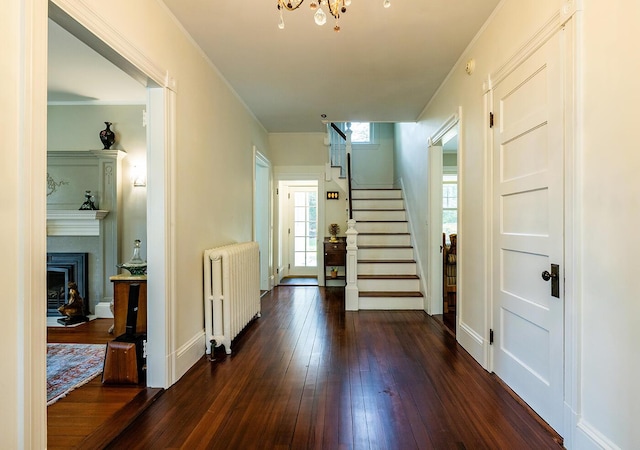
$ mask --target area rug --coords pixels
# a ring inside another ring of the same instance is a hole
[[[87,383],[102,372],[106,345],[102,344],[47,344],[47,406],[51,405],[74,389]]]

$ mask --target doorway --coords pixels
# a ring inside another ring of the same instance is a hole
[[[457,304],[457,277],[458,267],[457,263],[458,253],[457,239],[458,229],[458,169],[457,165],[458,141],[458,127],[456,126],[445,134],[442,139],[443,159],[442,194],[442,249],[442,293],[443,311],[442,318],[445,325],[455,334],[456,330]]]
[[[272,250],[271,238],[272,234],[271,207],[271,167],[267,158],[254,147],[254,240],[258,242],[260,251],[259,255],[260,277],[260,290],[264,292],[270,290],[273,285],[273,280],[271,272]]]
[[[447,327],[455,333],[457,327],[460,298],[459,289],[459,271],[457,262],[459,253],[458,238],[459,217],[457,205],[459,204],[458,185],[461,179],[458,169],[458,160],[461,152],[460,127],[461,108],[458,112],[451,115],[430,138],[427,158],[429,182],[428,207],[428,223],[433,225],[429,227],[428,270],[429,278],[426,311],[437,319],[443,321]]]
[[[303,179],[279,180],[277,192],[279,200],[278,207],[279,224],[278,235],[278,284],[300,284],[307,285],[311,283],[317,285],[320,278],[322,256],[319,241],[318,230],[324,228],[323,213],[323,204],[318,193],[323,189],[320,185],[320,176],[309,179]]]

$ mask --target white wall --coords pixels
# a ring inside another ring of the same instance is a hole
[[[577,409],[569,410],[565,444],[569,448],[634,448],[640,441],[640,430],[635,425],[640,419],[640,362],[637,345],[640,340],[640,287],[638,258],[640,243],[635,231],[640,227],[640,153],[637,148],[635,107],[640,99],[636,78],[640,65],[636,47],[640,33],[636,24],[640,11],[640,4],[631,0],[614,2],[584,2],[584,22],[578,38],[578,65],[583,67],[575,80],[579,101],[576,167],[576,241],[575,271],[577,316],[567,319],[577,324],[577,374],[567,381],[566,402]],[[487,339],[486,257],[484,219],[485,209],[484,134],[486,127],[481,85],[489,74],[496,71],[565,4],[561,0],[504,0],[484,30],[462,56],[459,63],[415,124],[402,124],[396,128],[396,173],[404,182],[410,207],[424,224],[427,216],[423,198],[426,192],[426,139],[462,105],[461,141],[458,165],[463,175],[460,209],[463,215],[459,234],[464,296],[459,305],[460,320],[467,330],[458,330],[458,339],[476,359],[486,367],[488,354],[472,333]],[[476,70],[470,77],[464,71],[464,65],[469,58],[475,58]],[[611,142],[615,147],[616,159],[610,159]],[[417,241],[427,234],[421,229]],[[582,12],[573,21],[580,23]]]
[[[640,367],[639,345],[640,337],[640,241],[637,231],[640,227],[640,156],[637,132],[637,106],[640,102],[637,75],[640,71],[637,45],[640,35],[637,22],[640,15],[640,4],[633,0],[620,0],[613,2],[585,2],[583,35],[584,41],[582,90],[584,94],[583,125],[580,138],[584,147],[581,153],[580,176],[582,211],[580,223],[582,238],[582,246],[577,274],[579,278],[582,301],[581,384],[580,400],[583,426],[600,433],[606,443],[622,448],[636,448],[640,442]]]
[[[374,142],[371,144],[352,144],[352,168],[353,188],[388,188],[394,186],[395,181],[394,176],[394,163],[393,159],[394,141],[394,125],[387,123],[373,123],[374,131]]]

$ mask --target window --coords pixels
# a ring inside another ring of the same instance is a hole
[[[443,231],[446,236],[446,242],[448,245],[450,241],[449,236],[451,234],[457,234],[457,174],[443,174]]]
[[[352,134],[351,138],[352,143],[372,143],[372,127],[370,122],[352,122],[351,125]]]

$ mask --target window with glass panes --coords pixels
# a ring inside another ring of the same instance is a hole
[[[294,264],[298,267],[317,267],[317,192],[311,192],[299,191],[293,193],[294,197]]]
[[[449,234],[457,234],[457,174],[445,174],[443,177],[443,231],[446,236],[446,242],[449,243]]]

